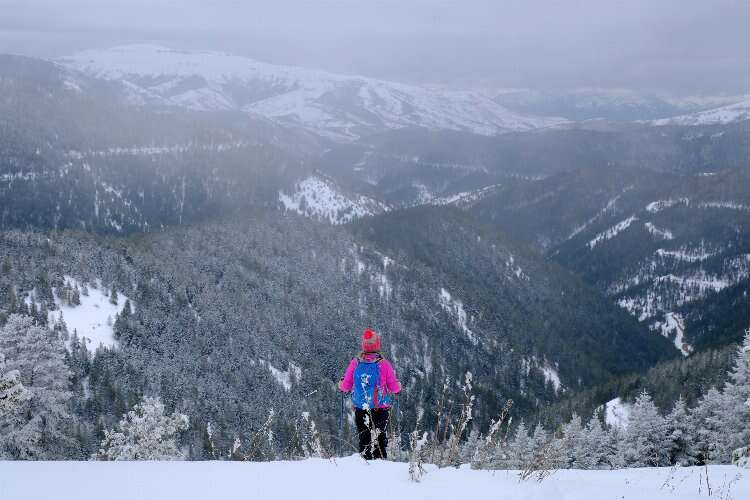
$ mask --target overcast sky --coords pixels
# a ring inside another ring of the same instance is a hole
[[[744,0],[545,0],[85,0],[0,0],[0,52],[49,57],[61,56],[79,49],[142,41],[157,42],[173,47],[211,49],[241,54],[267,61],[408,81],[543,88],[590,86],[664,90],[682,93],[750,93],[750,1]]]

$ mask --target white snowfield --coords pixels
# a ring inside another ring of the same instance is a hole
[[[332,461],[313,459],[295,462],[0,462],[0,498],[5,500],[185,500],[227,499],[346,500],[357,498],[386,498],[390,500],[447,500],[468,499],[549,500],[598,500],[619,499],[652,500],[745,499],[750,498],[750,471],[731,466],[675,468],[629,469],[610,471],[560,470],[540,483],[534,480],[520,481],[516,471],[474,471],[465,467],[438,469],[427,465],[427,472],[418,484],[409,480],[408,464],[389,462],[366,463],[357,456]],[[704,481],[707,472],[710,490]]]
[[[117,315],[121,313],[128,298],[120,293],[117,305],[111,303],[108,296],[103,291],[101,282],[97,280],[97,287],[88,286],[88,295],[81,294],[80,299],[81,304],[77,306],[71,306],[64,304],[57,295],[54,300],[58,308],[49,313],[49,322],[51,326],[62,317],[70,334],[76,331],[79,338],[86,339],[88,350],[93,351],[101,345],[108,348],[113,348],[117,346],[117,341],[114,336],[113,323]],[[80,282],[69,276],[65,276],[65,280],[73,286],[81,286]]]
[[[285,209],[314,219],[325,220],[333,224],[342,224],[365,216],[378,214],[389,210],[386,205],[363,195],[343,193],[335,183],[326,179],[316,176],[311,176],[302,180],[295,185],[295,190],[290,194],[279,192],[279,200]]]
[[[522,131],[565,124],[565,119],[528,116],[512,112],[496,103],[485,92],[441,89],[409,85],[357,76],[340,75],[317,70],[264,63],[243,57],[213,52],[186,52],[153,45],[128,45],[108,49],[82,51],[60,61],[64,66],[98,78],[123,81],[133,105],[163,104],[203,111],[234,110],[263,116],[279,123],[301,126],[315,133],[341,140],[351,140],[368,133],[407,127],[422,127],[435,130],[454,130],[489,135],[512,131]]]

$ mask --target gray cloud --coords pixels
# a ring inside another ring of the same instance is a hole
[[[750,29],[750,2],[726,0],[571,0],[566,1],[516,0],[264,0],[0,0],[0,51],[48,57],[59,56],[78,49],[137,41],[155,41],[178,47],[223,50],[274,62],[310,66],[334,71],[413,81],[452,82],[541,88],[583,86],[625,87],[682,92],[750,92]]]

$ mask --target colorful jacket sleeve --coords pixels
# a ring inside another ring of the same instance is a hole
[[[343,392],[350,392],[353,390],[354,380],[354,372],[357,366],[357,360],[355,357],[349,364],[347,368],[343,377],[339,383],[339,389]]]
[[[381,363],[381,384],[384,385],[388,393],[395,394],[400,392],[401,388],[400,383],[396,376],[395,372],[390,362],[384,359]]]

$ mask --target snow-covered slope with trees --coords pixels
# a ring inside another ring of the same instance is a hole
[[[237,110],[263,116],[279,123],[300,126],[321,135],[347,140],[378,131],[408,127],[422,127],[435,130],[455,130],[487,135],[553,126],[565,123],[564,119],[535,117],[512,112],[495,102],[482,92],[428,88],[354,76],[339,75],[317,70],[270,64],[243,57],[211,52],[185,52],[152,45],[130,45],[101,50],[87,50],[63,59],[61,63],[73,70],[80,70],[94,77],[124,82],[134,104],[162,104],[198,110]]]
[[[118,295],[116,291],[112,293],[104,288],[100,280],[88,286],[79,282],[70,276],[65,276],[66,286],[55,298],[56,309],[49,312],[49,323],[51,327],[63,321],[71,334],[75,332],[80,339],[85,340],[92,351],[101,346],[112,348],[117,345],[113,327],[117,315],[121,313],[129,300],[126,296]]]
[[[125,462],[112,463],[62,462],[5,462],[0,465],[0,497],[10,499],[43,500],[53,499],[102,500],[151,500],[224,498],[329,499],[361,495],[362,490],[369,490],[373,477],[383,487],[388,499],[401,500],[475,498],[511,498],[519,500],[538,500],[554,498],[574,498],[578,500],[597,500],[613,498],[661,500],[671,499],[742,498],[750,497],[750,475],[735,466],[619,470],[611,471],[559,471],[543,481],[520,481],[516,471],[482,471],[448,468],[438,470],[430,465],[419,483],[409,481],[408,464],[387,462],[367,463],[356,456],[333,461],[314,459],[298,462],[274,462],[258,463],[236,462]],[[713,493],[706,486],[706,472]],[[44,481],[34,480],[44,476]]]
[[[658,173],[634,169],[607,171],[585,169],[575,172],[555,175],[539,181],[508,181],[492,195],[469,209],[505,231],[525,238],[560,263],[578,273],[654,332],[667,338],[684,357],[721,342],[727,327],[736,340],[744,327],[745,288],[750,284],[750,242],[747,237],[750,209],[747,186],[750,179],[745,170],[717,170],[708,175],[704,173],[684,174]]]
[[[655,120],[651,122],[652,125],[659,126],[671,125],[678,126],[720,125],[746,120],[750,120],[750,98],[739,102],[716,108],[689,114],[682,115],[674,117]]]
[[[387,211],[388,207],[382,203],[362,195],[344,193],[332,180],[319,176],[313,175],[296,183],[293,191],[289,194],[283,191],[279,192],[279,201],[284,209],[290,211],[316,219],[324,220],[334,224],[342,224],[364,216],[375,215]]]

